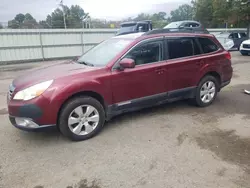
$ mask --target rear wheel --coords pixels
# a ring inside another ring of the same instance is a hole
[[[62,111],[59,118],[59,128],[62,133],[62,134],[75,141],[79,141],[88,139],[94,136],[99,133],[103,126],[105,121],[105,114],[104,109],[100,102],[95,99],[91,97],[76,97],[78,98],[74,98],[68,102],[66,104],[62,110]]]
[[[205,76],[200,82],[196,90],[196,96],[194,100],[194,101],[197,106],[204,107],[208,106],[213,103],[217,95],[219,88],[218,80],[213,76],[212,76],[208,75],[210,76]]]

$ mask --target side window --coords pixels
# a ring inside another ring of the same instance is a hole
[[[149,30],[148,25],[149,24],[143,24],[143,31],[148,31]]]
[[[192,23],[192,27],[199,27],[199,24],[195,23]]]
[[[247,37],[247,34],[245,33],[240,33],[241,38],[243,38]]]
[[[185,57],[192,56],[200,54],[200,50],[197,44],[193,38],[182,38],[178,39],[169,39],[167,40],[168,46],[168,52],[169,58],[167,59],[173,59]]]
[[[202,49],[204,53],[210,53],[218,50],[219,49],[218,47],[214,42],[207,38],[200,38],[198,39],[200,44],[201,44]]]
[[[153,41],[155,42],[150,42],[137,46],[128,53],[125,57],[126,58],[130,58],[135,60],[135,64],[138,65],[146,64],[156,62],[162,61],[163,57],[162,51],[163,45],[162,41]]]
[[[195,28],[200,26],[196,23],[188,23],[184,25],[186,26],[184,27],[191,27],[191,28],[195,27]]]
[[[143,32],[145,32],[149,30],[148,27],[148,25],[146,24],[139,24],[137,30],[139,31],[140,26],[141,27]]]
[[[239,38],[239,37],[238,33],[233,33],[233,38],[235,39]]]

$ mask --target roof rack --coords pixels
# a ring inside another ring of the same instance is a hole
[[[209,34],[209,33],[206,29],[200,28],[167,28],[163,29],[158,29],[149,31],[143,34],[144,35],[160,34],[167,33],[198,33]]]

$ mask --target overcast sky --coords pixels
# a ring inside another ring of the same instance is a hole
[[[86,12],[90,13],[90,16],[96,18],[116,20],[136,15],[142,12],[150,13],[162,11],[169,12],[184,3],[189,3],[191,0],[63,0],[64,4],[68,5],[68,6],[77,4],[81,6],[84,10]],[[1,0],[0,7],[0,22],[6,22],[14,18],[17,13],[30,13],[38,20],[42,20],[46,18],[46,15],[50,14],[54,9],[58,7],[60,0]]]

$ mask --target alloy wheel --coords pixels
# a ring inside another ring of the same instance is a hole
[[[208,103],[212,101],[215,96],[216,91],[216,87],[214,82],[210,81],[208,81],[204,83],[201,88],[200,93],[200,98],[203,103]]]
[[[100,116],[99,113],[96,108],[90,105],[83,105],[74,109],[70,114],[68,120],[68,126],[72,133],[76,134],[77,135],[87,135],[94,131],[98,124],[100,120]]]

